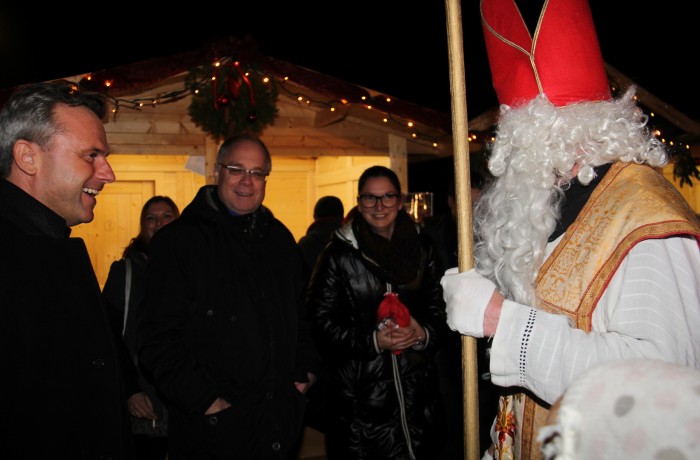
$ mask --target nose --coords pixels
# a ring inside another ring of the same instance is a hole
[[[106,183],[111,183],[115,181],[116,177],[114,172],[106,157],[99,157],[98,161],[100,162],[97,167],[96,174],[98,178]]]
[[[240,177],[239,182],[247,181],[248,182],[253,182],[252,175],[250,172],[246,171],[242,173],[242,174]]]

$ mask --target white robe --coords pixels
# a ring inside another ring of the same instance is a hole
[[[524,334],[532,308],[509,300],[505,300],[491,347],[490,370],[493,383],[502,387],[517,386],[525,387],[548,403],[553,403],[576,377],[593,365],[613,360],[635,358],[658,359],[700,369],[700,252],[696,239],[684,237],[665,238],[645,240],[634,246],[623,260],[595,308],[592,318],[592,331],[588,333],[570,326],[568,317],[537,310],[531,332],[526,340]],[[562,237],[548,245],[547,250],[551,252]]]

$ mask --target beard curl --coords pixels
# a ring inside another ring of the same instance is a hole
[[[648,118],[636,105],[634,99],[635,88],[631,87],[617,100],[578,103],[556,108],[543,93],[524,106],[515,109],[502,104],[498,127],[488,163],[489,169],[496,179],[485,187],[474,209],[475,241],[475,266],[478,272],[494,281],[504,297],[529,305],[535,305],[534,280],[544,259],[548,236],[554,231],[558,221],[565,190],[575,176],[582,185],[588,185],[595,177],[594,167],[617,161],[643,163],[659,168],[667,163],[668,156],[662,143],[653,136],[647,125]]]

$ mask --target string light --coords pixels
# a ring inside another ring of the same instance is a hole
[[[406,130],[411,139],[419,139],[424,140],[438,151],[441,142],[446,143],[452,141],[452,134],[448,132],[438,137],[432,136],[417,130],[414,122],[403,120],[392,112],[391,107],[393,103],[392,98],[385,95],[381,95],[370,98],[366,95],[362,95],[354,102],[364,107],[369,111],[378,112],[379,120],[385,124],[393,124],[396,128]],[[122,98],[111,98],[114,105],[112,112],[116,116],[120,107],[127,106],[137,110],[143,109],[147,105],[153,107],[178,101],[190,94],[198,94],[200,87],[210,81],[215,81],[217,76],[213,75],[208,78],[204,78],[186,88],[184,84],[182,89],[160,94],[155,97],[137,98],[130,99]],[[317,106],[335,112],[338,105],[349,106],[353,104],[352,99],[344,97],[332,100],[321,100],[288,88],[286,84],[291,80],[286,76],[275,78],[255,69],[256,76],[265,84],[271,84],[276,81],[280,89],[298,101],[308,106]],[[668,147],[672,156],[680,151],[690,154],[691,146],[687,143],[671,138],[655,125],[657,118],[655,113],[650,111],[648,115],[650,121],[649,127],[653,134]],[[486,145],[494,142],[495,138],[491,130],[480,132],[470,132],[468,136],[468,142]],[[217,68],[227,63],[232,58],[225,58],[214,61],[213,66]],[[113,85],[113,80],[105,79],[103,84],[106,90]],[[82,78],[89,82],[93,79],[92,75],[88,74]],[[618,88],[614,83],[611,87],[613,94],[617,94]],[[251,69],[245,72],[246,77],[251,76]],[[381,109],[372,102],[381,102]],[[639,102],[636,95],[634,101]]]

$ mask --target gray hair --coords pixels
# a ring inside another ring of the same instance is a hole
[[[54,114],[55,108],[59,103],[72,107],[85,107],[97,115],[100,119],[104,118],[107,108],[107,99],[100,93],[82,89],[75,83],[65,80],[58,80],[50,82],[41,82],[20,86],[12,93],[0,110],[0,178],[7,178],[11,171],[14,144],[22,139],[34,142],[44,149],[49,146],[53,138],[63,128],[55,122]]]

